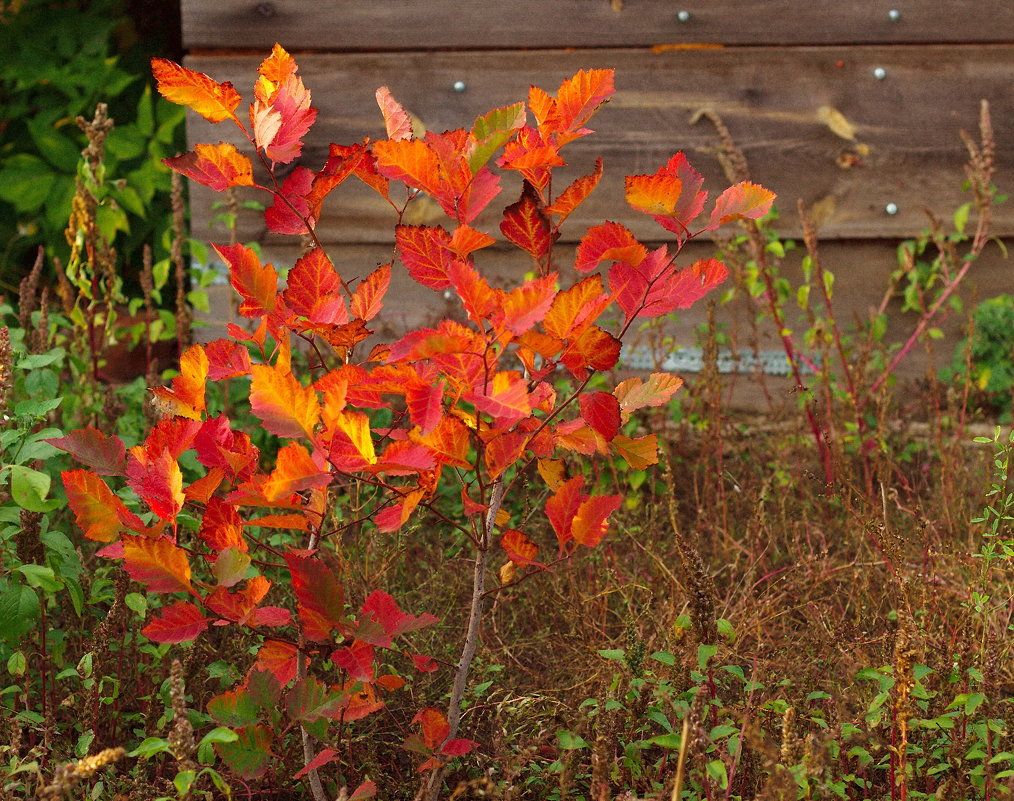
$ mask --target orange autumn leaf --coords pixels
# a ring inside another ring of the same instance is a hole
[[[636,210],[651,215],[672,215],[681,197],[682,183],[677,176],[665,174],[639,175],[628,176],[625,180],[625,193],[627,202]]]
[[[200,539],[213,551],[220,552],[228,548],[237,548],[242,551],[246,551],[249,547],[242,533],[243,522],[235,506],[219,497],[213,496],[208,500],[199,530]]]
[[[517,565],[531,565],[544,568],[546,566],[534,560],[538,552],[538,546],[529,539],[525,533],[515,529],[506,529],[500,539],[500,544],[510,560]]]
[[[153,456],[146,447],[136,446],[129,451],[126,473],[129,485],[157,516],[163,520],[174,522],[185,501],[182,484],[182,473],[178,464],[167,447]]]
[[[531,329],[534,325],[545,317],[555,298],[557,274],[551,273],[546,276],[535,278],[508,292],[501,299],[501,311],[495,315],[498,326],[502,325],[516,335],[520,335]]]
[[[283,298],[290,311],[316,324],[335,324],[340,325],[348,322],[348,312],[341,294],[342,282],[330,259],[322,249],[314,248],[299,258],[289,273]]]
[[[293,442],[279,450],[276,461],[276,466],[262,488],[263,495],[268,501],[278,500],[305,489],[317,486],[326,486],[330,481],[330,476],[322,460],[315,460],[303,445]]]
[[[706,230],[711,230],[730,221],[744,218],[751,219],[758,219],[764,216],[770,209],[776,196],[774,193],[755,183],[744,181],[726,189],[717,199]]]
[[[112,542],[129,527],[123,522],[125,517],[133,518],[119,497],[114,494],[100,477],[86,470],[62,471],[62,479],[69,506],[75,517],[75,521],[84,534],[89,539],[101,542]],[[140,520],[135,518],[138,528],[142,525]]]
[[[202,346],[198,344],[187,349],[180,359],[180,374],[173,379],[171,388],[157,387],[151,390],[158,402],[158,406],[168,414],[195,420],[200,420],[205,409],[205,387],[209,369],[209,360]]]
[[[658,462],[657,435],[653,433],[636,438],[629,438],[619,434],[610,441],[611,448],[626,461],[629,466],[636,470],[642,470]]]
[[[546,256],[558,235],[552,231],[547,216],[540,207],[534,187],[526,182],[520,199],[505,209],[502,220],[499,227],[504,236],[516,245],[530,254],[534,259],[539,260]]]
[[[276,365],[253,365],[250,392],[250,402],[253,413],[263,421],[266,430],[280,437],[295,438],[302,436],[312,437],[317,422],[320,416],[320,405],[313,387],[303,387],[292,373]]]
[[[395,242],[399,257],[410,275],[415,281],[433,290],[441,291],[452,286],[447,274],[454,259],[452,248],[452,237],[442,228],[438,227],[398,225],[395,230]]]
[[[128,534],[124,534],[122,538],[124,567],[132,579],[145,585],[150,593],[166,593],[182,591],[194,593],[191,583],[191,569],[186,552],[167,537],[152,538]]]
[[[356,318],[366,321],[375,317],[382,307],[384,297],[390,284],[391,272],[391,264],[383,264],[364,278],[357,286],[350,303],[351,314]]]
[[[580,177],[572,182],[556,199],[552,204],[544,209],[544,213],[559,216],[557,228],[590,194],[598,184],[603,174],[603,162],[600,156],[596,161],[595,169],[591,174]]]
[[[187,106],[211,122],[216,123],[226,119],[238,120],[234,112],[242,98],[230,82],[219,83],[203,73],[199,73],[162,58],[152,58],[151,63],[152,72],[157,81],[157,90],[170,102]]]
[[[554,337],[562,339],[571,335],[574,330],[585,324],[594,322],[610,303],[610,298],[605,289],[600,274],[594,274],[583,279],[568,289],[557,293],[543,321],[546,332]]]
[[[365,469],[378,462],[370,430],[369,419],[364,413],[346,410],[339,413],[334,419],[329,460],[339,469],[352,471]]]
[[[277,296],[277,275],[271,264],[262,265],[255,251],[241,244],[231,245],[214,245],[215,250],[229,267],[232,285],[243,299],[239,311],[245,317],[254,318],[264,316],[274,310]]]
[[[666,373],[653,373],[645,380],[635,377],[622,381],[614,388],[613,393],[619,402],[624,421],[628,420],[631,412],[639,408],[650,407],[657,407],[667,403],[675,392],[679,390],[683,383],[682,378]]]
[[[595,69],[593,70],[581,70],[571,78],[564,81],[561,85],[557,95],[556,105],[557,129],[562,132],[577,132],[615,91],[614,80],[614,69]]]
[[[252,165],[248,157],[243,154],[232,144],[223,142],[216,144],[196,144],[193,151],[162,160],[165,165],[204,186],[219,192],[235,186],[253,186]]]

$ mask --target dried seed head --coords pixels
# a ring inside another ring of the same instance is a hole
[[[77,761],[64,764],[58,767],[50,784],[42,788],[38,794],[41,799],[57,799],[64,798],[80,780],[89,777],[102,768],[122,758],[126,752],[124,748],[117,747],[107,749]]]
[[[0,326],[0,416],[6,412],[8,402],[13,386],[13,352],[8,326]]]

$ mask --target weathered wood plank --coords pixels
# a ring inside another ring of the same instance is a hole
[[[822,263],[834,273],[834,314],[844,328],[851,328],[857,320],[867,320],[879,305],[896,262],[894,243],[880,241],[828,242],[821,246]],[[460,313],[460,306],[452,299],[417,285],[399,265],[392,273],[392,281],[382,312],[371,324],[377,341],[391,342],[412,328],[435,325],[442,318]],[[653,331],[632,332],[631,346],[648,346],[662,360],[676,348],[697,346],[697,327],[706,321],[706,305],[702,303],[687,311],[680,311]],[[990,246],[973,268],[961,293],[971,309],[975,302],[1011,290],[1010,266],[998,246]],[[931,364],[938,368],[949,362],[965,321],[961,315],[953,315],[941,325],[946,337],[933,343],[932,361],[922,346],[913,350],[896,375],[903,381],[922,378]],[[329,254],[345,279],[361,277],[392,258],[390,249],[380,245],[348,245],[329,248]],[[528,266],[515,250],[491,248],[476,254],[476,264],[495,286],[515,286]],[[739,302],[718,308],[717,318],[736,350],[749,355],[753,347],[752,312]],[[231,312],[232,289],[225,284],[212,288],[212,314],[203,320],[208,325],[195,331],[201,342],[225,335],[225,323],[243,321]],[[756,375],[727,376],[731,406],[759,409],[766,402]],[[915,315],[901,312],[899,300],[889,305],[889,325],[885,341],[903,342],[916,325]],[[263,258],[283,270],[291,266],[300,253],[296,244],[273,244],[264,248]],[[756,348],[774,354],[781,352],[781,343],[771,323],[761,322],[757,329]],[[801,282],[801,249],[788,254],[781,270],[794,288]],[[791,406],[796,402],[789,382],[768,376],[769,391]],[[711,245],[693,242],[682,254],[682,265],[714,254]],[[568,266],[573,260],[573,248],[563,247],[558,254],[562,282],[570,282],[577,276]],[[808,325],[793,302],[784,309],[799,337]],[[660,345],[663,336],[671,338],[672,345]],[[696,377],[687,371],[683,376],[691,383]]]
[[[277,40],[292,51],[309,49],[334,52],[433,49],[620,47],[701,44],[860,44],[914,42],[1009,42],[1014,28],[1014,5],[1007,0],[982,0],[957,5],[949,0],[912,0],[892,3],[848,2],[824,0],[802,3],[791,0],[711,0],[678,4],[668,0],[530,0],[495,2],[488,0],[384,0],[380,2],[321,3],[317,0],[215,0],[182,0],[183,43],[189,48],[269,47]]]
[[[1007,128],[1014,117],[1014,46],[927,46],[915,47],[740,49],[711,51],[555,53],[482,54],[478,53],[303,55],[300,70],[321,113],[302,160],[315,169],[323,163],[328,142],[347,143],[385,135],[373,92],[383,83],[432,130],[468,126],[478,113],[525,98],[530,83],[551,89],[580,68],[616,67],[618,94],[591,122],[598,133],[573,143],[563,152],[571,164],[559,172],[556,186],[591,170],[596,154],[605,157],[605,178],[590,199],[569,219],[563,235],[572,239],[603,219],[621,219],[640,236],[657,238],[659,230],[652,220],[630,210],[623,201],[623,176],[652,171],[682,148],[715,190],[726,182],[714,154],[716,135],[711,123],[691,124],[694,114],[707,108],[720,115],[751,163],[752,177],[779,194],[785,233],[797,232],[794,210],[798,197],[820,209],[821,235],[826,238],[871,238],[908,236],[926,226],[925,206],[945,216],[968,197],[961,189],[966,154],[958,130],[977,128],[980,97],[990,100],[998,139],[998,183],[1003,187],[1014,159],[1014,140]],[[392,212],[385,202],[365,187],[348,181],[330,198],[317,233],[327,242],[389,242],[392,234]],[[258,58],[247,56],[189,57],[186,64],[249,92]],[[190,142],[229,140],[243,145],[236,127],[192,118],[189,132]],[[195,186],[192,191],[193,231],[203,236],[212,218],[212,193]],[[477,225],[496,234],[499,210],[517,198],[518,186],[513,174],[505,176],[505,189]],[[261,216],[251,212],[241,217],[240,234],[243,239],[265,238]],[[996,208],[995,231],[1003,235],[1014,234],[1014,203]],[[419,218],[437,223],[444,218],[434,204],[423,198]],[[855,141],[843,138],[842,118],[855,128]],[[455,80],[467,84],[464,92],[453,91]],[[873,76],[877,66],[886,72],[882,81]],[[884,211],[891,203],[898,209],[893,216]]]

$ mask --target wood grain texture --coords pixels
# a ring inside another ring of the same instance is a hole
[[[805,3],[794,0],[700,0],[676,3],[669,0],[382,0],[378,2],[340,2],[323,0],[214,0],[181,0],[184,45],[190,49],[268,48],[278,40],[290,51],[309,50],[337,52],[440,49],[686,46],[696,44],[766,45],[976,42],[1010,42],[1014,28],[1014,5],[1008,0],[978,0],[961,4],[948,0],[915,0],[875,3],[869,1],[815,0]],[[901,13],[895,21],[888,14],[892,8]],[[680,22],[679,11],[689,12],[689,19]]]
[[[590,199],[567,222],[563,238],[577,239],[587,227],[608,218],[624,221],[641,237],[657,237],[659,230],[652,220],[629,209],[623,200],[624,175],[653,172],[677,150],[684,150],[715,192],[728,185],[715,156],[716,134],[711,123],[691,121],[703,109],[719,114],[750,162],[753,178],[779,194],[783,232],[798,234],[794,211],[797,199],[818,207],[822,238],[907,237],[927,225],[926,208],[946,216],[968,197],[961,189],[966,153],[958,131],[977,129],[980,97],[990,100],[998,141],[999,184],[1014,161],[1014,139],[1007,128],[1014,117],[1014,46],[897,46],[840,49],[811,47],[782,50],[760,48],[652,53],[612,50],[579,53],[537,52],[504,54],[454,53],[303,55],[299,66],[321,114],[304,151],[303,163],[317,170],[323,162],[329,142],[347,143],[385,135],[373,92],[383,84],[433,131],[470,125],[476,114],[525,98],[530,83],[555,91],[561,80],[582,68],[615,67],[618,94],[590,123],[597,133],[568,146],[564,153],[570,164],[556,173],[557,192],[575,177],[591,171],[596,154],[604,156],[605,178]],[[317,233],[328,243],[378,243],[391,241],[393,216],[389,205],[367,188],[349,181],[330,197]],[[187,66],[230,81],[248,95],[258,56],[204,56],[188,58]],[[243,141],[236,127],[190,118],[189,142]],[[505,176],[504,191],[477,223],[496,235],[500,209],[517,199],[519,186],[513,174]],[[203,237],[212,218],[213,193],[192,187],[193,231]],[[240,238],[270,241],[260,216],[250,211],[241,218]],[[1014,234],[1014,203],[996,208],[995,233]],[[416,221],[441,222],[444,216],[427,198],[413,211]],[[854,129],[854,141],[843,137],[842,118]],[[887,71],[883,81],[873,77],[876,66]],[[458,79],[467,85],[463,93],[452,90]],[[898,206],[894,217],[884,212],[889,203]],[[867,150],[850,168],[841,165]]]

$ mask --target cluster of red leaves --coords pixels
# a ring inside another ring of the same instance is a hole
[[[272,193],[264,222],[271,231],[312,237],[324,198],[347,178],[360,179],[386,199],[399,215],[394,237],[399,262],[421,286],[458,296],[469,324],[445,320],[435,327],[415,330],[357,360],[354,348],[368,336],[390,282],[392,265],[383,265],[351,287],[318,244],[291,268],[282,287],[277,270],[244,245],[217,246],[251,327],[230,326],[229,338],[189,348],[171,385],[152,390],[165,418],[135,448],[88,428],[51,441],[86,465],[62,476],[78,526],[150,592],[178,595],[142,632],[159,643],[187,643],[212,626],[239,625],[264,637],[245,682],[210,702],[209,711],[220,724],[235,727],[241,739],[219,748],[227,764],[244,779],[262,775],[270,763],[272,732],[279,710],[302,725],[362,718],[384,705],[380,695],[404,684],[396,674],[377,675],[377,649],[398,649],[397,638],[436,620],[403,612],[392,597],[378,589],[351,614],[340,575],[320,554],[318,543],[338,530],[329,510],[329,493],[339,482],[364,481],[381,489],[369,517],[377,532],[393,532],[435,501],[438,483],[449,473],[459,477],[465,519],[455,523],[481,545],[495,525],[509,561],[538,570],[538,545],[491,502],[492,488],[534,462],[553,493],[544,507],[562,557],[601,540],[621,497],[587,495],[581,474],[567,475],[566,453],[614,455],[641,469],[657,461],[655,434],[629,437],[620,432],[634,410],[666,403],[682,382],[663,373],[622,382],[612,392],[583,390],[592,374],[616,366],[623,333],[636,317],[655,317],[692,304],[726,277],[721,263],[707,259],[679,270],[666,246],[649,251],[626,227],[609,221],[586,232],[573,268],[585,277],[563,289],[551,253],[563,222],[599,183],[602,164],[552,198],[550,177],[564,145],[591,132],[583,126],[614,90],[612,70],[583,71],[563,83],[555,97],[533,86],[527,103],[494,110],[467,128],[416,138],[410,118],[384,87],[376,95],[389,135],[382,141],[333,146],[322,169],[296,167],[279,186],[274,168],[297,159],[317,114],[291,56],[278,45],[260,66],[247,124],[236,114],[241,98],[233,87],[159,58],[152,62],[160,93],[215,122],[230,121],[241,129],[269,180],[258,183],[250,157],[229,143],[199,144],[167,165],[215,191],[246,185]],[[626,200],[675,235],[676,253],[690,237],[739,217],[760,217],[771,205],[772,194],[752,184],[738,184],[720,195],[705,227],[689,230],[707,202],[701,178],[679,153],[655,174],[627,178]],[[500,192],[503,170],[520,173],[524,191],[503,213],[499,231],[532,258],[538,274],[511,290],[493,287],[476,267],[475,254],[496,240],[471,225]],[[264,469],[251,438],[205,402],[208,382],[248,380],[250,408],[266,430],[283,441],[272,469]],[[406,745],[428,755],[424,768],[471,748],[468,740],[450,740],[442,713],[424,708],[416,719],[423,731]],[[433,198],[452,221],[451,228],[399,224],[408,203],[419,192]],[[292,338],[302,338],[320,358],[320,372],[307,384],[291,370]],[[306,548],[265,549],[260,531],[284,529]],[[327,659],[346,679],[331,685],[298,665]],[[395,408],[394,422],[380,430],[371,427],[370,409]],[[107,480],[133,491],[148,511],[131,511]],[[578,389],[561,394],[553,383],[560,368],[572,376]],[[189,452],[200,466],[200,475],[186,479],[179,460]],[[404,650],[415,670],[434,670],[433,659]],[[603,316],[614,304],[622,314],[618,332],[607,329]],[[292,595],[295,610],[268,603]],[[289,582],[291,593],[271,591],[280,578]],[[185,508],[197,529],[179,524]],[[326,748],[312,764],[335,758]]]

